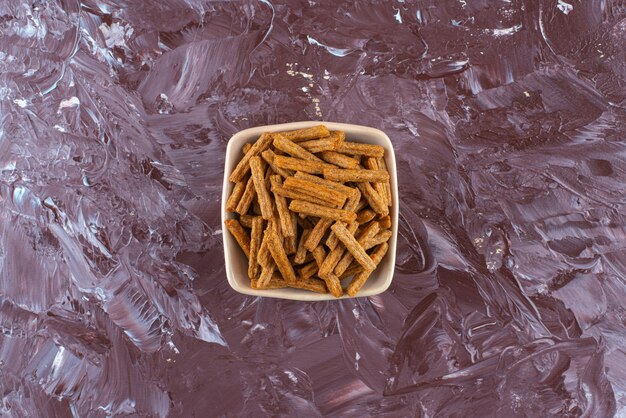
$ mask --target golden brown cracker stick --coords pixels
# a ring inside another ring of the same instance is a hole
[[[260,157],[261,158],[261,162],[264,169],[264,179],[266,186],[266,187],[269,191],[270,185],[270,177],[275,174],[269,165]]]
[[[344,254],[345,248],[343,245],[339,245],[332,249],[325,258],[319,269],[318,275],[323,279],[330,273],[333,272],[336,265],[340,260]]]
[[[282,243],[284,238],[282,234],[282,230],[280,226],[280,222],[278,214],[279,213],[275,210],[273,213],[271,220],[268,223],[268,228],[269,228],[275,231],[278,238],[280,243]]]
[[[297,249],[297,240],[296,236],[291,236],[289,237],[285,237],[284,240],[284,245],[285,251],[287,255],[293,255],[296,253]]]
[[[282,186],[282,181],[280,175],[272,175],[270,178],[273,194],[274,192],[275,201],[279,217],[280,222],[280,226],[282,231],[283,236],[287,237],[291,237],[295,235],[294,229],[293,219],[289,210],[287,201],[285,197],[275,192],[275,188]]]
[[[261,266],[261,273],[256,285],[257,285],[257,288],[265,288],[269,283],[271,279],[275,272],[277,265],[271,260],[267,265]]]
[[[359,166],[359,161],[351,157],[332,151],[325,151],[321,152],[320,156],[322,160],[328,163],[333,164],[341,168],[348,169],[357,169]]]
[[[345,251],[345,247],[342,245],[337,245],[334,249],[329,252],[319,269],[318,275],[325,280],[329,273],[332,273],[336,265],[342,257]],[[347,229],[353,235],[358,226],[358,223],[352,222]]]
[[[357,155],[373,157],[384,157],[384,148],[378,145],[374,145],[358,143],[354,142],[344,141],[341,145],[337,150],[337,152],[350,155]]]
[[[349,223],[356,220],[356,213],[341,209],[337,209],[318,205],[301,200],[292,200],[288,208],[292,211],[322,218],[326,218]]]
[[[350,211],[354,212],[356,207],[359,203],[361,196],[361,192],[357,189],[353,189],[349,196],[344,206],[344,209]],[[335,234],[331,231],[326,242],[326,244],[331,250],[335,248],[339,241],[338,240]]]
[[[289,287],[297,288],[312,291],[318,293],[328,293],[327,287],[324,281],[316,278],[308,278],[303,280],[299,280],[293,284],[289,284]]]
[[[292,236],[296,237],[297,239],[298,229],[298,225],[297,221],[298,217],[298,214],[294,212],[291,212],[292,224],[293,232]]]
[[[316,278],[309,278],[301,279],[294,283],[290,283],[284,280],[278,273],[274,272],[268,284],[263,288],[266,289],[291,288],[302,289],[311,291],[319,293],[328,293],[325,283],[321,280]],[[253,288],[259,288],[257,287],[253,286]]]
[[[365,243],[364,248],[365,249],[367,250],[374,247],[375,246],[383,243],[388,241],[391,237],[392,235],[392,231],[388,229],[382,231],[375,236],[370,239]]]
[[[273,206],[265,180],[265,174],[263,170],[262,160],[258,155],[250,158],[249,162],[251,169],[251,176],[253,180],[255,190],[263,219],[268,220],[272,217]]]
[[[357,241],[359,245],[365,249],[365,245],[377,234],[380,229],[378,223],[372,222],[361,231]],[[334,275],[341,276],[344,272],[350,265],[354,258],[350,252],[347,252],[342,255],[341,260],[338,261],[334,267]]]
[[[361,200],[362,195],[359,189],[357,188],[353,188],[355,189],[351,189],[351,191],[348,196],[348,198],[345,204],[344,209],[352,212],[357,212],[357,208]]]
[[[288,288],[288,287],[285,281],[281,279],[280,281],[272,280],[272,278],[276,276],[270,276],[270,278],[268,282],[265,286],[261,287],[259,285],[260,278],[258,279],[251,279],[251,288],[258,290],[266,290],[275,289]],[[274,274],[274,272],[271,273]]]
[[[365,198],[363,197],[358,204],[355,209],[356,214],[357,213],[366,208],[370,205],[369,204]]]
[[[364,271],[363,267],[359,265],[356,261],[353,261],[351,265],[345,271],[340,277],[340,281],[348,277],[350,277],[360,272]]]
[[[276,149],[280,150],[293,157],[305,160],[311,161],[318,162],[322,163],[323,161],[299,145],[290,140],[286,139],[282,135],[278,134],[274,134],[274,139],[273,144]]]
[[[328,219],[322,218],[317,223],[310,233],[306,240],[304,245],[306,249],[312,252],[319,244],[328,229],[332,225],[333,221],[332,219]]]
[[[283,137],[290,140],[294,142],[299,142],[319,138],[326,137],[330,135],[329,131],[325,125],[318,125],[307,128],[289,131],[283,131],[279,132]]]
[[[390,215],[388,215],[383,217],[378,221],[379,223],[381,228],[386,229],[392,228],[391,227],[391,219]],[[358,219],[358,214],[357,217]]]
[[[338,130],[336,131],[330,131],[330,137],[334,139],[340,144],[342,144],[345,140],[345,131],[342,131]]]
[[[325,283],[327,288],[334,297],[339,298],[343,295],[343,290],[340,281],[338,277],[332,273],[328,273],[324,276],[321,276]]]
[[[323,172],[325,179],[333,181],[344,182],[383,182],[389,180],[389,175],[386,171],[380,170],[352,169],[330,168],[326,168]]]
[[[323,262],[326,257],[326,252],[323,247],[324,246],[318,245],[312,252],[312,254],[319,268],[321,266]]]
[[[279,239],[277,232],[278,228],[274,228],[269,231],[267,246],[281,274],[286,281],[292,283],[296,281],[295,273],[291,264],[288,259],[286,252]]]
[[[250,170],[249,159],[256,156],[265,150],[271,145],[272,141],[272,135],[266,132],[261,135],[259,139],[255,142],[247,153],[243,157],[232,172],[229,177],[229,181],[233,182],[237,182],[242,181],[245,176]]]
[[[292,231],[292,235],[285,239],[285,248],[288,255],[293,255],[296,253],[298,240],[297,239],[298,228],[297,221],[298,215],[294,212],[289,212],[291,216]]]
[[[300,159],[286,156],[276,155],[274,159],[274,164],[278,167],[288,170],[300,171],[313,174],[323,174],[324,170],[325,169],[335,168],[330,164],[324,162],[320,162]]]
[[[306,180],[312,183],[320,185],[349,195],[354,189],[354,188],[344,185],[340,183],[327,180],[321,178],[310,174],[299,171],[297,171],[294,176],[297,179],[301,179]]]
[[[253,144],[251,143],[247,143],[243,145],[242,150],[242,151],[244,155],[248,153],[251,148]]]
[[[230,212],[234,212],[245,191],[246,185],[246,181],[240,181],[242,182],[237,182],[233,188],[231,193],[226,203],[226,210]]]
[[[357,213],[357,222],[359,222],[359,224],[364,224],[372,220],[376,216],[376,212],[375,212],[371,209],[367,208]]]
[[[294,260],[294,264],[300,264],[304,263],[306,258],[307,250],[304,244],[311,231],[312,230],[306,229],[301,233]]]
[[[247,182],[244,192],[239,201],[235,209],[235,212],[241,215],[247,214],[255,196],[255,192],[254,185],[252,178],[250,177]]]
[[[257,263],[262,266],[268,266],[272,260],[271,255],[267,246],[267,233],[269,226],[264,230],[262,239],[257,256]]]
[[[294,200],[302,200],[322,206],[332,207],[336,207],[335,203],[330,201],[324,200],[317,196],[314,196],[297,191],[293,190],[287,189],[283,186],[272,186],[272,192],[281,196]],[[307,217],[304,214],[303,217]]]
[[[252,228],[252,219],[255,217],[251,215],[240,215],[239,220],[241,224],[244,228],[248,228],[248,229]]]
[[[390,181],[386,181],[385,183],[384,181],[385,195],[386,193],[385,199],[388,205],[391,206],[392,204],[392,199]],[[380,170],[388,171],[385,159],[382,157],[378,157],[377,160],[378,165]]]
[[[257,259],[259,247],[260,247],[263,235],[263,219],[260,217],[254,217],[252,220],[252,225],[250,245],[248,273],[249,278],[252,279],[257,276],[258,268],[258,261]]]
[[[278,174],[282,177],[285,178],[289,177],[293,175],[293,171],[283,169],[277,166],[274,161],[276,154],[270,149],[263,151],[262,157],[270,167],[274,173]]]
[[[302,142],[301,141],[298,145],[305,149],[311,153],[319,153],[325,151],[331,151],[337,149],[341,143],[332,137],[328,137],[324,138]]]
[[[228,230],[233,236],[247,257],[251,256],[250,255],[250,238],[245,230],[241,225],[239,221],[235,219],[228,219],[224,221],[224,222]]]
[[[373,187],[381,197],[384,203],[388,206],[390,206],[386,199],[387,195],[386,194],[385,186],[385,182],[375,182],[371,184]],[[364,163],[365,167],[370,170],[379,170],[380,168],[378,162],[378,158],[370,157],[366,157]],[[388,170],[383,170],[386,171]]]
[[[290,178],[286,179],[283,185],[287,189],[297,191],[310,196],[317,197],[323,200],[334,203],[335,206],[342,207],[348,196],[346,193],[335,190],[322,185],[317,184],[307,180],[293,177]]]
[[[355,260],[367,270],[373,270],[376,266],[372,260],[362,247],[359,244],[355,238],[341,222],[336,222],[331,228],[338,238],[344,245],[348,251],[352,254]]]
[[[357,183],[357,186],[362,193],[363,196],[374,211],[382,216],[385,216],[389,214],[389,209],[380,196],[373,188],[370,183]]]
[[[363,164],[366,169],[373,170],[379,170],[378,163],[377,159],[374,157],[365,157],[363,161]]]
[[[309,278],[316,274],[318,270],[318,265],[316,261],[311,261],[298,270],[298,276],[300,280],[304,280]]]
[[[350,296],[354,297],[361,288],[365,283],[373,271],[364,270],[363,272],[357,273],[350,283],[347,288],[347,292]],[[371,256],[371,258],[377,266],[381,262],[388,250],[389,246],[385,242],[377,248]]]

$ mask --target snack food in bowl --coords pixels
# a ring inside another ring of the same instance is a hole
[[[297,122],[249,129],[232,136],[227,148],[222,203],[222,218],[224,225],[224,249],[227,277],[232,289],[246,294],[300,300],[324,300],[343,297],[371,296],[387,289],[393,277],[398,217],[397,181],[394,155],[390,139],[381,131],[363,126],[324,122]]]

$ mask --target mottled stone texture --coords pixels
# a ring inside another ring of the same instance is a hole
[[[43,1],[3,0],[0,9],[0,415],[20,417],[157,417],[370,416],[467,417],[624,416],[626,412],[626,143],[626,10],[619,0],[455,1],[182,1]],[[396,273],[391,289],[376,298],[304,303],[241,296],[229,288],[224,273],[219,205],[225,146],[232,133],[253,126],[316,118],[378,127],[392,137],[399,165],[401,209]]]

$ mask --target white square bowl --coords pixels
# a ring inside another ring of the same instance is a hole
[[[381,145],[385,150],[385,160],[389,172],[392,195],[392,206],[390,212],[392,223],[392,235],[388,243],[389,248],[387,253],[379,265],[355,297],[364,297],[376,295],[385,291],[390,285],[393,277],[395,265],[398,224],[398,192],[396,162],[392,143],[386,134],[378,129],[357,125],[330,122],[312,121],[304,121],[281,124],[262,126],[251,128],[238,132],[230,139],[226,150],[221,207],[221,211],[226,275],[230,286],[237,292],[248,295],[305,301],[313,301],[332,300],[337,299],[330,294],[320,294],[305,290],[291,288],[259,290],[251,288],[249,279],[247,274],[248,264],[247,258],[232,236],[223,225],[226,219],[235,218],[235,214],[226,211],[226,202],[232,191],[234,184],[228,181],[229,176],[242,156],[242,148],[246,143],[253,142],[264,132],[273,132],[300,129],[321,124],[325,125],[331,130],[340,130],[345,131],[347,140],[363,143]],[[345,293],[342,298],[353,298]]]

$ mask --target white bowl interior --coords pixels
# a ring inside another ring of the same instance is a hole
[[[398,225],[398,196],[397,173],[395,156],[391,141],[384,132],[373,128],[357,125],[330,122],[306,121],[250,128],[239,132],[232,137],[227,145],[222,195],[221,210],[222,225],[225,219],[236,218],[235,214],[227,212],[225,205],[235,183],[227,181],[230,174],[242,156],[242,148],[244,144],[255,141],[263,132],[272,132],[299,129],[321,124],[325,125],[331,130],[342,130],[346,132],[346,140],[379,145],[385,148],[385,159],[390,176],[390,183],[392,191],[392,207],[390,212],[392,223],[392,236],[389,242],[389,250],[379,265],[355,297],[363,297],[375,295],[384,292],[390,285],[393,277],[395,262]],[[330,294],[321,294],[299,289],[278,289],[260,290],[252,289],[247,274],[248,263],[245,255],[235,240],[223,226],[223,236],[226,273],[228,281],[231,287],[238,292],[249,295],[308,301],[332,300],[336,299]],[[342,298],[352,298],[346,294]]]

